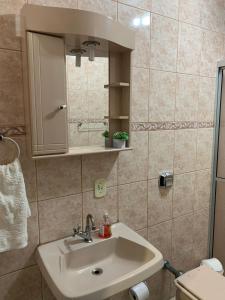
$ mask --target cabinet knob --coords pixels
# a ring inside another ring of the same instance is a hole
[[[61,105],[60,104],[59,109],[62,110],[67,108],[67,105],[65,104]]]

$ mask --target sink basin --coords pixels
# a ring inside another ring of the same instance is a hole
[[[37,250],[37,261],[42,273],[54,295],[58,300],[71,299],[88,300],[105,299],[138,283],[153,275],[163,267],[163,258],[160,252],[142,237],[122,223],[117,223],[112,226],[112,237],[108,239],[102,239],[93,233],[93,243],[86,243],[79,238],[70,237],[39,246]]]

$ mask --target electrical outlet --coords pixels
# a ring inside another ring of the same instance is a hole
[[[106,194],[106,180],[102,178],[101,179],[97,179],[95,182],[95,197],[97,198],[101,198],[105,196]]]

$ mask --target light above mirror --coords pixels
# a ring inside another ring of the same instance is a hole
[[[75,55],[76,59],[75,60],[75,66],[77,67],[81,67],[81,57],[87,53],[89,60],[89,61],[93,62],[95,60],[96,52],[96,47],[99,46],[100,46],[100,42],[93,40],[87,40],[81,43],[83,47],[77,48],[73,48],[75,49],[70,50],[70,55]],[[86,47],[86,49],[83,48]]]
[[[81,67],[81,58],[82,54],[83,54],[87,51],[84,49],[72,49],[71,52],[72,55],[75,55],[76,59],[75,60],[75,66],[77,67]]]
[[[89,57],[89,61],[94,61],[95,59],[95,52],[96,46],[100,46],[100,43],[98,41],[94,41],[88,40],[89,41],[84,41],[83,44],[85,46],[88,48]]]

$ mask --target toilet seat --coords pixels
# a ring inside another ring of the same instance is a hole
[[[175,284],[180,293],[186,294],[186,299],[197,300],[225,300],[225,278],[216,272],[205,266],[202,266],[190,271],[179,277],[175,280]]]

